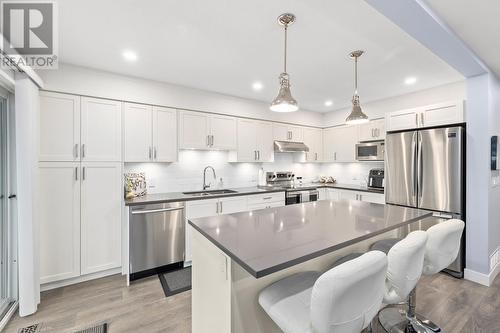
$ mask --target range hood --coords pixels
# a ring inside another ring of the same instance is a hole
[[[308,152],[309,148],[302,142],[279,141],[278,141],[274,141],[274,151],[277,152]]]

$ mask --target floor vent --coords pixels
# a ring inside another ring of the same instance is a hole
[[[35,324],[19,329],[18,333],[39,333],[41,328],[41,324],[40,323],[36,323],[38,324]]]
[[[108,329],[108,324],[106,323],[105,323],[89,328],[75,332],[76,333],[107,333]]]

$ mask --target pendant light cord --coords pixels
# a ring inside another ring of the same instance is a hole
[[[284,47],[284,73],[288,72],[287,71],[287,26],[286,24],[284,28],[285,32]]]
[[[358,57],[355,57],[355,95],[359,94],[358,93],[358,80],[357,67]]]

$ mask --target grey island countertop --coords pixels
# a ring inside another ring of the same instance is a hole
[[[256,278],[262,277],[342,248],[431,216],[432,212],[424,210],[391,205],[376,204],[358,201],[332,201],[324,200],[275,208],[189,220],[189,224]]]

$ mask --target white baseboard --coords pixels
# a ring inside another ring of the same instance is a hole
[[[464,271],[464,278],[467,280],[478,283],[482,285],[487,286],[489,287],[500,272],[500,264],[497,263],[493,269],[491,270],[489,274],[480,273],[472,270],[466,269]]]
[[[83,282],[104,277],[108,276],[122,273],[122,268],[121,267],[117,268],[111,269],[100,272],[90,274],[69,279],[65,280],[47,283],[40,286],[40,291],[45,291],[62,287]]]

